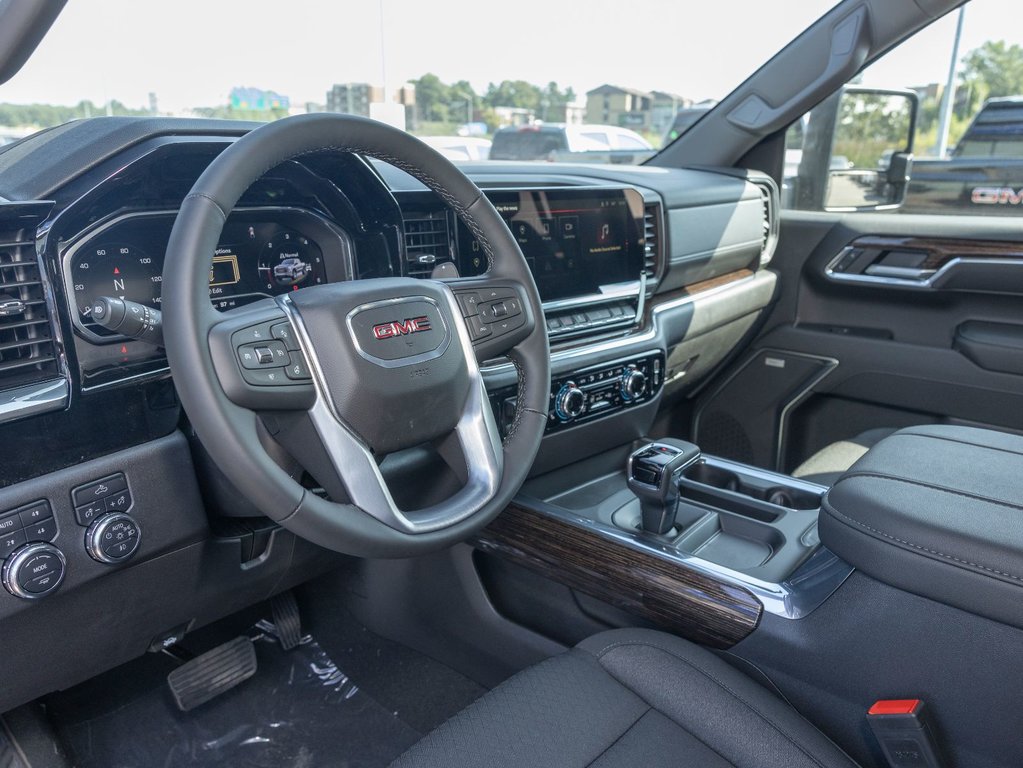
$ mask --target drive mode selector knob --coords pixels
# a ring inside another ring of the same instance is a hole
[[[2,581],[5,588],[14,596],[25,599],[37,599],[50,594],[58,589],[65,576],[66,562],[63,553],[55,546],[45,543],[33,543],[22,547],[14,552],[6,561],[2,570]]]
[[[114,564],[126,561],[134,555],[139,547],[141,535],[139,525],[133,517],[124,513],[109,513],[95,520],[88,528],[86,534],[86,549],[91,557],[101,563]]]
[[[560,389],[555,399],[555,414],[563,421],[569,421],[581,415],[585,409],[585,393],[572,382],[567,382]]]
[[[620,392],[623,399],[629,401],[642,396],[645,394],[647,380],[645,374],[641,371],[634,368],[628,368],[623,373],[620,380]]]

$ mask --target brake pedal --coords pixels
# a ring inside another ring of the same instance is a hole
[[[302,634],[301,619],[297,602],[292,591],[288,590],[272,597],[270,601],[273,622],[280,645],[285,650],[290,650],[300,645]]]
[[[187,712],[207,702],[252,677],[257,669],[257,659],[252,641],[249,637],[241,636],[200,655],[168,674],[167,681],[176,704],[181,711]]]

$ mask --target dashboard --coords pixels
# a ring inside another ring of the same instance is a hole
[[[57,548],[67,560],[58,595],[25,598],[0,588],[1,649],[27,674],[7,680],[0,694],[0,711],[127,661],[182,624],[205,622],[337,563],[328,554],[262,519],[224,480],[194,440],[160,347],[112,334],[90,318],[92,302],[102,296],[128,299],[165,312],[161,289],[166,248],[180,203],[211,161],[250,126],[212,121],[102,119],[81,121],[0,150],[0,368],[0,440],[13,447],[0,464],[0,518],[23,522],[11,536],[38,548]],[[549,164],[483,163],[461,167],[492,200],[528,260],[541,294],[551,350],[551,397],[548,428],[532,470],[537,475],[616,449],[648,433],[659,413],[698,388],[740,343],[772,299],[776,279],[769,269],[778,192],[767,177],[710,171]],[[241,199],[212,254],[207,278],[211,304],[222,312],[318,284],[394,276],[429,278],[438,270],[474,276],[487,268],[480,246],[441,199],[403,171],[344,152],[325,151],[271,168]],[[505,430],[515,410],[518,374],[509,358],[479,360],[497,426]],[[43,633],[72,638],[43,669],[32,663],[22,639]],[[132,548],[106,553],[94,523],[116,512]],[[465,313],[470,333],[484,333],[500,309],[515,310],[499,298]],[[418,473],[402,492],[419,497],[431,473],[386,458],[381,471]],[[128,600],[115,641],[95,617]]]

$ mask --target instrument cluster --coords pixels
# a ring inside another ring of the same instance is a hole
[[[212,306],[222,311],[308,286],[347,278],[351,261],[349,243],[344,233],[319,216],[300,209],[270,208],[236,210],[227,220],[219,245],[210,256],[209,289]],[[111,331],[102,327],[90,317],[94,300],[104,296],[137,302],[159,310],[162,304],[162,274],[167,245],[175,217],[174,212],[139,212],[120,215],[92,230],[64,251],[63,264],[72,319],[78,333],[93,343],[108,343],[120,339]]]

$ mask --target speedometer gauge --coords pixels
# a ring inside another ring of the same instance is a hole
[[[92,332],[102,336],[112,333],[91,321],[90,315],[92,303],[99,297],[106,296],[133,301],[159,309],[160,301],[162,276],[160,267],[148,254],[137,247],[128,244],[104,242],[78,251],[70,268],[75,304],[82,324]]]

